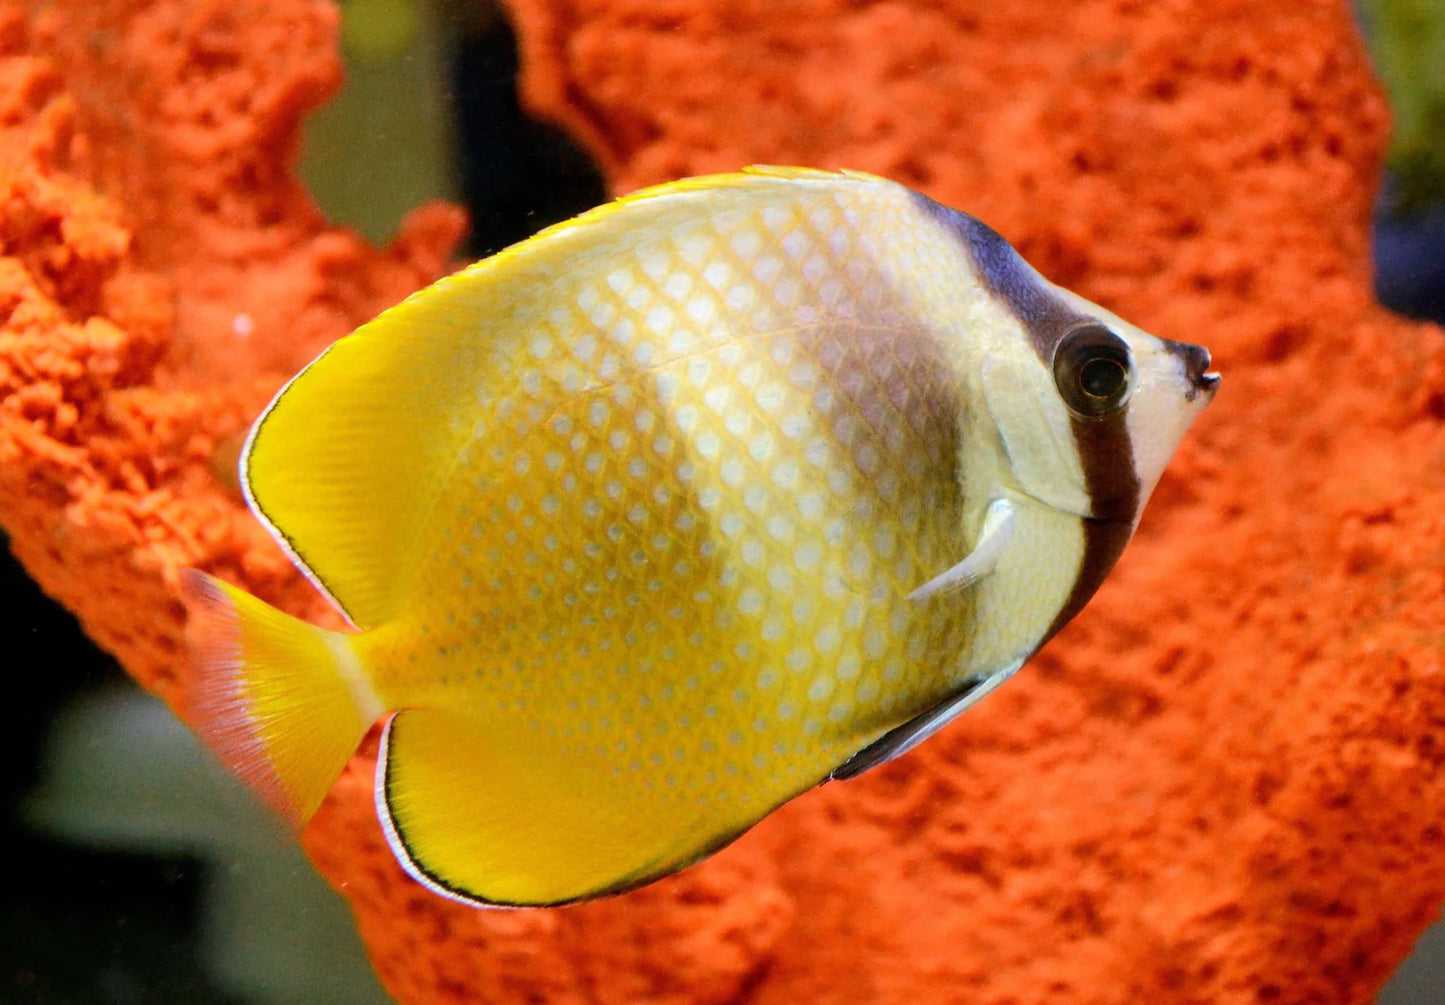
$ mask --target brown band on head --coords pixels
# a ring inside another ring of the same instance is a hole
[[[1084,548],[1073,586],[1064,604],[1039,642],[1039,648],[1067,624],[1088,602],[1115,565],[1132,535],[1132,523],[1126,522],[1084,519],[1082,523],[1084,536]]]
[[[1092,515],[1096,520],[1115,521],[1131,525],[1139,509],[1141,485],[1135,468],[1131,439],[1126,422],[1127,407],[1113,414],[1096,418],[1071,417],[1072,433],[1085,478],[1086,489],[1090,500]]]
[[[1085,478],[1092,517],[1083,518],[1085,547],[1070,595],[1045,636],[1045,640],[1077,613],[1107,576],[1129,540],[1140,503],[1140,483],[1134,463],[1132,444],[1126,421],[1127,407],[1115,414],[1097,418],[1072,417],[1072,433]],[[1064,336],[1081,322],[1099,320],[1081,313],[1057,296],[1004,238],[981,221],[914,193],[915,204],[956,239],[966,252],[981,285],[1021,321],[1031,346],[1044,365],[1052,372],[1054,353]]]
[[[1097,320],[1077,311],[1057,296],[1004,238],[986,224],[972,216],[942,205],[916,192],[911,194],[917,206],[955,238],[965,251],[982,286],[1023,323],[1031,345],[1045,366],[1051,367],[1055,349],[1064,336],[1080,322]]]

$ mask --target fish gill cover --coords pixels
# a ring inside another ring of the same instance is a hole
[[[1049,276],[1164,336],[1208,344],[1231,380],[1167,472],[1132,549],[1090,608],[1008,688],[926,746],[856,782],[806,795],[706,864],[624,897],[559,911],[483,912],[444,902],[408,880],[386,848],[371,801],[372,746],[364,747],[302,838],[314,862],[351,902],[382,981],[403,1001],[905,1001],[954,995],[972,1000],[1360,1000],[1374,994],[1445,900],[1439,809],[1445,790],[1445,335],[1389,316],[1371,300],[1367,225],[1389,119],[1345,2],[911,4],[818,0],[796,5],[514,0],[528,102],[590,146],[616,190],[756,162],[849,166],[890,176],[985,218]],[[248,421],[287,376],[329,342],[443,271],[463,226],[455,209],[422,207],[384,250],[324,221],[292,173],[300,121],[338,86],[335,8],[305,0],[0,4],[0,306],[0,519],[20,560],[141,682],[175,704],[181,692],[176,570],[190,563],[222,573],[300,616],[330,616],[218,473]]]

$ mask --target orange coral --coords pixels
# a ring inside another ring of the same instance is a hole
[[[351,901],[383,981],[403,1000],[710,1001],[1360,1000],[1377,989],[1445,899],[1439,808],[1445,796],[1445,340],[1439,330],[1390,318],[1369,297],[1368,216],[1387,119],[1345,3],[1079,1],[715,3],[710,0],[513,0],[533,107],[563,122],[599,156],[617,189],[758,160],[852,166],[891,175],[989,219],[1049,275],[1161,334],[1210,344],[1227,380],[1160,487],[1133,547],[1091,607],[1020,677],[929,745],[859,781],[809,793],[704,866],[622,898],[557,911],[479,912],[437,900],[407,881],[386,851],[370,805],[370,755],[357,757],[304,838],[314,860]],[[387,253],[326,226],[289,172],[298,119],[335,87],[334,11],[305,0],[72,3],[0,7],[0,306],[0,515],[23,562],[143,682],[175,701],[180,610],[169,597],[175,567],[198,561],[303,614],[321,609],[216,475],[227,445],[280,380],[318,348],[440,270],[460,224],[446,208],[420,210]]]
[[[148,687],[175,703],[181,612],[173,596],[176,567],[206,561],[288,599],[292,608],[320,608],[213,474],[225,466],[214,462],[284,378],[328,342],[438,274],[464,225],[460,212],[443,206],[418,210],[386,253],[367,248],[354,234],[329,227],[291,172],[300,120],[340,84],[334,9],[310,4],[114,2],[0,6],[0,297],[5,323],[0,339],[0,515],[19,558],[43,586],[79,615],[87,631]]]

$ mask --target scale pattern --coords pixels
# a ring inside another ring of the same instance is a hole
[[[562,270],[546,309],[519,307],[516,340],[498,340],[469,426],[459,430],[458,460],[421,537],[434,543],[415,570],[411,614],[374,632],[372,656],[388,705],[462,708],[499,744],[530,750],[536,782],[604,815],[625,803],[629,828],[686,833],[742,827],[821,777],[865,743],[957,687],[969,663],[970,596],[962,592],[917,605],[907,592],[966,554],[958,458],[965,411],[942,333],[908,310],[907,294],[887,282],[866,233],[888,233],[905,203],[870,205],[855,182],[790,202],[723,212],[638,243],[629,254]],[[924,245],[886,250],[915,275],[953,258]]]

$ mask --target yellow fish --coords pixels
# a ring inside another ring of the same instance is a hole
[[[827,779],[851,777],[914,746],[1004,681],[1086,602],[1117,559],[1178,440],[1217,389],[1205,349],[1158,339],[1042,278],[985,224],[877,176],[786,168],[761,168],[649,188],[551,229],[421,291],[335,344],[284,387],[251,429],[240,474],[252,509],[357,631],[322,631],[199,572],[186,575],[198,682],[191,702],[202,736],[275,807],[298,824],[312,814],[371,724],[386,717],[375,784],[377,810],[394,853],[412,876],[440,894],[477,905],[549,905],[616,893],[673,872],[719,849],[783,802]]]

